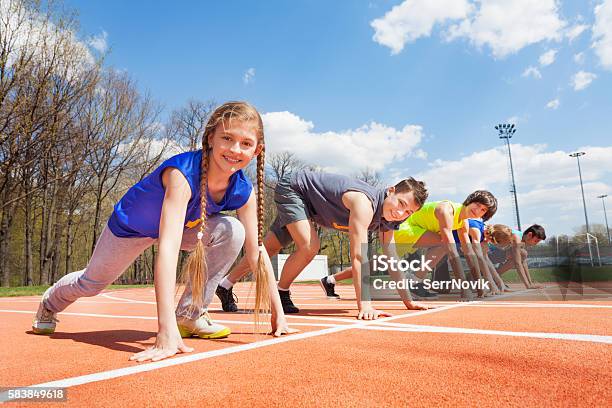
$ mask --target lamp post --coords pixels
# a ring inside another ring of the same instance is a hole
[[[511,191],[510,191],[513,195],[514,202],[516,215],[516,219],[518,230],[522,230],[520,220],[515,180],[514,175],[513,167],[510,144],[509,141],[512,137],[516,131],[515,124],[500,124],[494,127],[498,130],[500,139],[505,139],[507,147],[509,159],[510,166],[511,184]]]
[[[610,235],[610,229],[609,231],[607,216],[605,204],[605,200],[604,199],[609,195],[605,194],[603,195],[596,196],[602,199],[602,202],[605,220],[606,228],[609,244],[612,245],[612,241]]]
[[[590,230],[589,225],[585,198],[584,194],[583,183],[581,174],[581,170],[579,157],[584,155],[587,153],[583,152],[576,152],[569,155],[571,157],[576,157],[577,159],[579,175],[583,204],[584,211],[586,226],[586,230],[587,234],[590,234]]]

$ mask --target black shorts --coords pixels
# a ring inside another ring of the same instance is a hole
[[[509,254],[509,253],[508,249],[501,248],[493,246],[489,246],[489,249],[488,254],[489,258],[493,264],[501,264],[505,263],[508,258]]]

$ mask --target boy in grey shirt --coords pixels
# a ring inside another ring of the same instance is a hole
[[[368,231],[378,231],[381,242],[388,256],[397,258],[393,245],[393,231],[425,202],[428,193],[423,183],[410,178],[403,180],[390,188],[375,188],[357,179],[338,175],[301,170],[280,180],[275,188],[275,201],[277,208],[277,217],[265,238],[264,244],[270,256],[278,254],[282,248],[294,242],[297,250],[289,256],[284,265],[278,285],[279,292],[285,313],[296,313],[300,311],[291,301],[289,287],[302,270],[309,264],[318,252],[320,244],[314,223],[349,233],[353,279],[359,311],[358,319],[372,320],[388,314],[374,309],[369,301],[361,301],[361,266],[365,256],[362,252],[362,244],[366,244]],[[221,283],[217,290],[225,311],[237,311],[231,290],[233,284],[248,272],[248,263],[243,259]],[[420,305],[413,303],[408,291],[399,291],[407,309],[423,309]]]

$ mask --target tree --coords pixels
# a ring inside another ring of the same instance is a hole
[[[36,202],[42,196],[41,210],[47,239],[57,191],[57,181],[62,177],[57,170],[61,167],[56,154],[67,140],[62,130],[82,95],[96,80],[99,67],[82,44],[74,40],[75,20],[67,14],[54,15],[51,2],[44,3],[47,8],[43,11],[39,2],[7,0],[0,15],[0,101],[0,188],[2,199],[2,221],[0,225],[0,258],[6,259],[15,209],[22,209],[24,213],[25,257],[24,283],[29,284],[33,283],[32,240],[34,231]],[[9,284],[5,262],[0,262],[3,275],[3,284]],[[52,205],[45,205],[48,197]]]
[[[189,100],[185,106],[173,111],[170,118],[166,133],[167,138],[177,144],[180,149],[184,151],[194,151],[202,147],[202,139],[207,122],[216,105],[215,101],[209,100],[210,101]]]
[[[100,228],[103,202],[118,184],[124,172],[138,163],[140,153],[139,149],[141,140],[153,140],[155,127],[151,125],[156,119],[158,112],[148,96],[141,97],[132,82],[126,75],[111,71],[105,74],[102,81],[85,110],[84,117],[85,130],[95,141],[86,161],[94,175],[92,181],[95,199],[94,225],[92,233],[92,243],[91,252],[93,252]]]

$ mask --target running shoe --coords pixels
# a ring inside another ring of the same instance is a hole
[[[437,299],[438,295],[432,292],[430,292],[424,288],[424,284],[422,282],[418,282],[415,289],[410,289],[411,295],[417,299],[415,300],[426,300]]]
[[[225,338],[231,334],[230,328],[213,322],[208,313],[209,312],[205,312],[197,319],[190,319],[186,317],[177,317],[177,322],[180,334],[183,338],[195,336],[206,339],[214,339]]]
[[[328,299],[333,300],[337,300],[341,299],[339,295],[335,293],[335,284],[329,283],[327,279],[327,277],[324,277],[319,281],[321,286],[325,292]]]
[[[286,314],[290,314],[299,313],[299,308],[296,307],[292,301],[290,295],[290,291],[288,291],[278,290],[279,294],[284,313]]]
[[[237,300],[238,302],[237,296],[233,292],[233,287],[226,289],[222,286],[218,286],[216,290],[216,294],[221,301],[223,311],[228,312],[238,312]]]
[[[45,307],[44,302],[47,299],[50,288],[44,293],[37,312],[34,321],[32,325],[32,329],[35,334],[41,334],[46,335],[53,334],[56,328],[56,323],[60,321],[56,318],[56,314]]]

